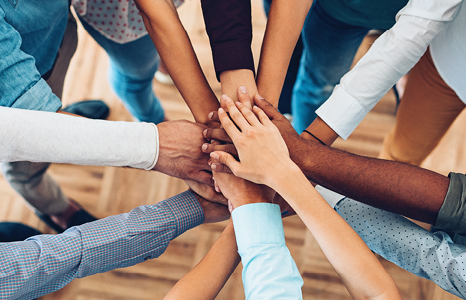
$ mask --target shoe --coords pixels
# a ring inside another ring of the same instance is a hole
[[[38,230],[20,223],[14,222],[0,222],[0,242],[7,242],[22,241],[32,236],[42,234]]]
[[[43,214],[38,211],[34,212],[39,218],[51,228],[55,230],[58,233],[62,233],[66,230],[72,227],[81,225],[90,222],[98,220],[81,207],[81,205],[71,198],[70,201],[80,207],[81,209],[75,213],[73,215],[70,219],[67,224],[67,228],[64,229],[52,220],[49,215]]]
[[[82,101],[71,104],[61,109],[62,111],[78,115],[84,117],[92,119],[106,119],[109,114],[109,107],[103,101],[99,100],[85,100],[87,101]]]

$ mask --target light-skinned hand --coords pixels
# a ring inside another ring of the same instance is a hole
[[[230,154],[222,151],[216,151],[211,153],[212,158],[227,166],[237,176],[259,184],[265,184],[273,187],[273,183],[283,177],[289,170],[293,170],[297,167],[290,159],[287,147],[276,126],[272,123],[267,115],[259,108],[255,106],[252,111],[239,102],[234,103],[228,96],[224,97],[229,116],[225,110],[221,108],[218,111],[218,115],[223,127],[232,140],[238,152],[239,162]],[[212,164],[212,170],[216,171],[216,164]]]

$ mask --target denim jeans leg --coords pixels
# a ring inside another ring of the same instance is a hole
[[[315,112],[320,106],[324,102],[329,98],[336,84],[338,84],[341,78],[349,69],[359,46],[369,29],[340,22],[326,13],[320,5],[318,0],[315,0],[306,19],[302,33],[302,37],[304,47],[297,79],[294,87],[292,99],[293,125],[299,134],[310,125],[317,116]]]
[[[13,162],[0,164],[0,168],[5,178],[15,191],[19,193],[30,205],[43,214],[56,214],[64,212],[69,206],[69,199],[65,196],[60,187],[46,172],[49,165],[48,163],[36,163],[23,161],[25,162]],[[70,13],[67,27],[64,35],[62,44],[59,49],[54,67],[47,81],[47,83],[55,94],[61,99],[65,77],[71,59],[76,50],[77,44],[77,26],[75,20]]]
[[[155,47],[149,36],[147,35],[129,43],[121,44],[115,42],[105,37],[81,19],[81,23],[88,32],[95,40],[107,53],[110,59],[110,64],[108,72],[108,78],[110,86],[121,100],[127,109],[134,117],[140,121],[158,123],[164,121],[164,111],[152,88],[152,81],[159,64],[159,56]]]

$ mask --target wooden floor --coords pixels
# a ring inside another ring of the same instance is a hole
[[[41,299],[93,300],[104,299],[162,299],[169,289],[205,255],[224,227],[225,223],[210,225],[203,225],[184,234],[172,242],[165,253],[159,258],[131,267],[76,280],[61,290],[46,296]],[[66,194],[75,199],[92,213],[99,217],[126,212],[139,205],[156,203],[185,190],[186,186],[182,181],[152,172],[119,168],[64,165],[52,165],[49,172],[59,182]],[[112,109],[109,119],[131,121],[130,116],[108,86],[106,78],[107,56],[80,27],[79,49],[72,62],[67,79],[64,98],[66,104],[85,99],[104,99]],[[304,279],[304,299],[352,299],[326,260],[311,234],[297,216],[284,220],[287,244]],[[367,156],[376,156],[380,150],[383,137],[394,123],[395,100],[393,95],[387,95],[366,118],[347,141],[336,141],[336,147]],[[466,166],[464,144],[466,116],[462,114],[440,145],[425,163],[426,167],[446,175],[450,171],[464,171]],[[199,1],[189,0],[180,9],[180,14],[193,43],[204,71],[215,92],[220,95],[220,87],[215,78],[209,45],[204,29]],[[383,263],[395,279],[404,299],[454,299],[457,298],[443,291],[432,283],[411,274],[382,259]],[[23,222],[46,233],[53,232],[32,214],[19,196],[18,197],[0,177],[0,200],[3,208],[0,212],[0,220],[6,220]],[[176,88],[154,82],[154,87],[170,119],[192,119],[188,110]],[[265,25],[265,19],[260,0],[253,0],[254,52],[257,62]],[[244,299],[241,278],[241,268],[239,266],[216,299]],[[361,51],[368,47],[370,40],[366,40]]]

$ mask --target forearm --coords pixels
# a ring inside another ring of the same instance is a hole
[[[298,0],[294,1],[282,0],[274,0],[271,5],[265,34],[261,51],[257,79],[257,85],[260,95],[276,107],[277,107],[281,91],[291,57],[297,41],[300,35],[306,17],[312,3],[310,0]]]
[[[185,100],[194,116],[196,122],[205,123],[209,121],[207,116],[209,112],[216,110],[219,106],[218,100],[208,84],[197,59],[188,36],[181,23],[171,1],[159,0],[155,1],[137,0],[136,2],[143,17],[144,23],[148,32],[178,89]]]
[[[466,262],[466,246],[453,243],[450,236],[443,232],[432,233],[401,216],[360,203],[346,197],[336,205],[335,209],[345,220],[361,237],[371,250],[400,267],[418,276],[429,279],[445,290],[461,298],[466,298],[466,288],[464,282],[465,273],[462,267],[453,266],[463,266]]]
[[[175,286],[169,292],[164,299],[215,299],[218,294],[232,273],[240,262],[240,258],[237,252],[236,242],[232,223],[231,221],[207,254],[191,271],[181,278]]]
[[[407,216],[414,219],[433,224],[442,205],[449,185],[449,179],[442,175],[417,167],[402,163],[365,157],[352,154],[336,149],[327,147],[315,142],[307,141],[301,138],[299,147],[295,147],[294,151],[290,149],[292,158],[308,179],[329,189],[375,207]]]
[[[277,192],[283,196],[301,218],[313,235],[329,261],[340,277],[354,299],[401,299],[392,279],[369,249],[357,234],[325,201],[310,184],[302,173],[297,168],[294,172],[288,173],[288,180],[280,180],[277,186]]]
[[[5,162],[21,161],[67,163],[86,165],[119,166],[128,166],[137,168],[150,169],[155,163],[158,150],[158,135],[157,128],[153,124],[143,123],[105,121],[88,119],[49,112],[42,112],[0,107],[0,141],[0,161]]]
[[[2,256],[0,258],[0,298],[11,298],[32,299],[57,290],[66,285],[74,279],[108,271],[118,268],[128,267],[159,256],[164,252],[170,241],[185,231],[202,223],[204,219],[203,210],[193,194],[188,191],[152,206],[143,206],[133,209],[130,213],[113,216],[69,229],[65,233],[57,235],[39,235],[22,242],[0,244]]]
[[[305,132],[299,134],[303,139],[310,140],[316,142],[322,142],[328,146],[332,145],[334,141],[338,138],[338,134],[335,133],[332,128],[325,123],[320,117],[317,117],[309,126],[306,130],[310,132],[303,131]]]

